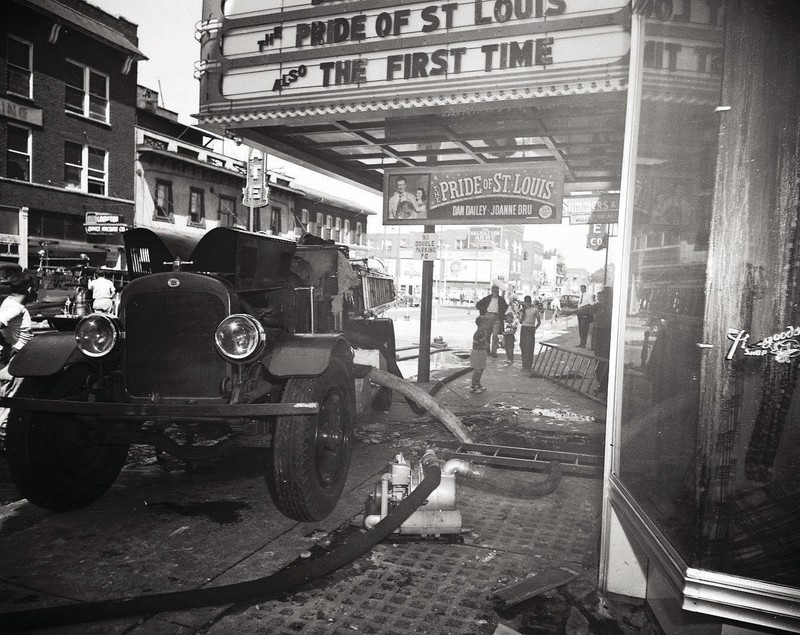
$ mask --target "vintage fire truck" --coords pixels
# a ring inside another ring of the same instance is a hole
[[[382,356],[394,356],[394,335],[391,320],[375,316],[395,301],[393,278],[349,259],[345,249],[309,235],[295,242],[229,228],[213,228],[192,246],[139,227],[124,234],[129,278],[119,300],[118,315],[91,314],[80,320],[74,331],[37,335],[12,361],[10,371],[22,380],[16,395],[3,401],[10,410],[7,426],[7,453],[10,473],[20,492],[35,505],[61,512],[90,504],[109,489],[124,465],[130,444],[146,444],[187,461],[210,458],[239,447],[265,447],[265,475],[276,505],[283,514],[300,521],[320,520],[332,511],[342,492],[350,463],[354,417],[374,400],[363,364],[354,364],[354,350],[380,350]]]

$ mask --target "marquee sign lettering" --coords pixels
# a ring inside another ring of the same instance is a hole
[[[503,164],[488,166],[465,166],[444,168],[386,169],[384,177],[384,224],[468,224],[472,225],[489,224],[561,223],[564,173],[562,164],[538,164]]]
[[[266,3],[261,0],[238,0],[224,3],[224,16],[219,34],[222,72],[221,96],[229,100],[265,99],[284,102],[288,98],[364,90],[375,97],[382,89],[391,95],[399,84],[429,86],[438,90],[445,84],[463,85],[470,80],[484,82],[490,73],[492,80],[524,77],[529,85],[531,71],[541,74],[544,80],[588,66],[600,68],[621,62],[629,49],[627,0],[476,0],[437,3],[412,1],[394,3],[347,0],[288,0]]]

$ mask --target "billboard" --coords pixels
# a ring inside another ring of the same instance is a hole
[[[459,167],[403,169],[387,169],[384,174],[384,208],[383,221],[385,225],[531,224],[542,223],[556,224],[561,223],[564,173],[563,165],[556,163],[515,163]]]

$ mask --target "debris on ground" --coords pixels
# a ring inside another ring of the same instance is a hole
[[[494,591],[492,597],[499,609],[504,609],[554,588],[566,584],[579,576],[577,572],[564,568],[556,568],[546,570]]]

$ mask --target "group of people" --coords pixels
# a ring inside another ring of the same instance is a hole
[[[471,392],[478,393],[485,391],[481,381],[489,356],[496,357],[502,336],[502,346],[505,350],[507,363],[513,363],[517,333],[518,329],[523,371],[531,371],[533,363],[537,330],[542,322],[542,314],[529,295],[525,296],[522,305],[516,310],[509,310],[509,304],[500,294],[499,285],[492,285],[490,294],[475,303],[480,315],[476,319],[477,329],[473,335],[470,365],[473,370],[471,385]],[[564,316],[577,315],[579,331],[579,348],[586,348],[590,327],[594,323],[592,342],[596,356],[607,360],[610,353],[611,313],[611,287],[606,287],[597,293],[597,302],[593,302],[592,298],[585,285],[581,285],[578,307],[569,311],[559,308]],[[605,393],[607,389],[608,363],[602,363],[598,375],[598,393]]]
[[[541,313],[534,304],[531,296],[527,295],[517,312],[510,311],[507,301],[500,295],[498,285],[492,285],[490,294],[475,303],[480,315],[476,319],[477,329],[473,336],[473,342],[470,359],[470,364],[473,369],[471,392],[481,393],[485,390],[481,383],[482,374],[486,366],[488,356],[496,357],[501,335],[503,339],[503,345],[508,363],[513,363],[517,331],[519,332],[523,371],[530,371],[533,363],[536,330],[541,324]]]

